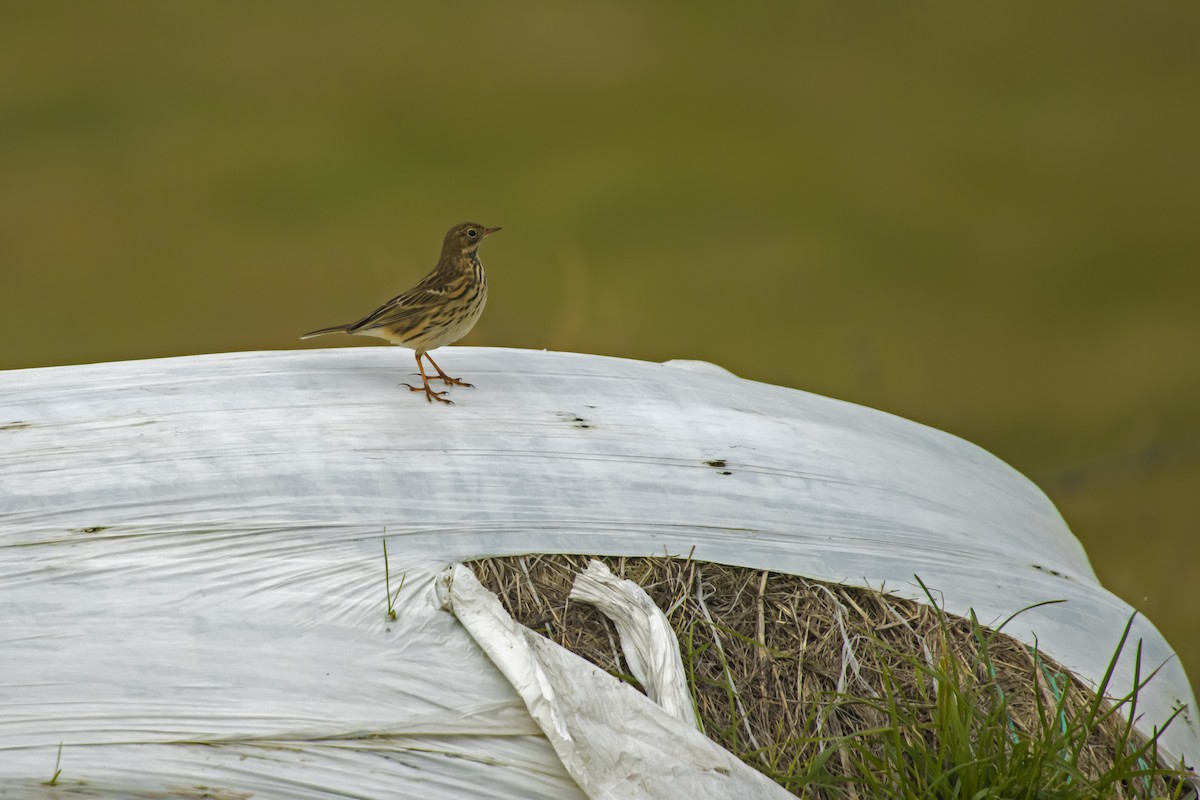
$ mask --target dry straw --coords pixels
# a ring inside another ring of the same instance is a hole
[[[798,795],[809,797],[1185,797],[1190,791],[1180,772],[1161,767],[1155,741],[1138,736],[1125,720],[1136,701],[1136,690],[1113,702],[1098,696],[1041,652],[969,619],[952,617],[938,608],[866,589],[687,559],[653,558],[599,558],[617,575],[640,584],[668,616],[679,640],[694,699],[705,733]],[[623,659],[615,628],[593,607],[567,601],[575,575],[586,567],[589,556],[533,555],[479,560],[469,564],[517,620],[636,686]]]

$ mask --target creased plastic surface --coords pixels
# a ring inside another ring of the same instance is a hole
[[[663,708],[665,712],[695,728],[699,727],[683,667],[677,638],[667,618],[641,586],[631,581],[618,578],[602,562],[591,560],[585,570],[577,574],[568,598],[573,600],[594,605],[617,627],[623,653],[633,675],[645,689],[648,697]]]
[[[0,783],[11,796],[46,797],[58,743],[64,742],[61,780],[152,791],[199,785],[279,797],[384,796],[430,791],[441,797],[476,796],[480,783],[495,797],[582,797],[515,691],[433,596],[433,576],[450,564],[479,556],[550,552],[632,555],[675,554],[862,585],[919,598],[914,572],[944,596],[948,610],[995,621],[1034,601],[1067,599],[1018,617],[1007,629],[1093,681],[1100,677],[1131,608],[1099,586],[1077,541],[1040,490],[994,457],[960,439],[877,411],[708,370],[571,354],[468,348],[439,350],[439,364],[479,387],[452,390],[453,408],[427,404],[396,385],[409,378],[411,353],[380,347],[203,356],[0,373]],[[1144,731],[1164,719],[1178,702],[1190,707],[1164,737],[1168,751],[1194,761],[1199,750],[1189,683],[1151,622],[1138,618],[1132,634],[1143,641],[1145,669],[1167,662],[1138,704]],[[406,575],[397,622],[385,617],[381,539],[387,533],[393,578]],[[1132,646],[1113,683],[1122,691],[1132,679]]]
[[[727,800],[731,798],[789,798],[793,796],[700,733],[693,724],[678,719],[629,686],[553,642],[513,621],[493,594],[483,587],[468,568],[456,564],[442,579],[444,605],[459,618],[475,640],[519,691],[529,710],[555,748],[563,764],[589,796],[597,800],[671,800],[676,797],[697,800]]]

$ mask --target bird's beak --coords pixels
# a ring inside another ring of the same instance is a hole
[[[483,231],[483,235],[486,236],[501,230],[501,227],[493,227],[489,228],[485,227]]]

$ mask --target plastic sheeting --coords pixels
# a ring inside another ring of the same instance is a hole
[[[678,640],[665,613],[659,609],[643,588],[632,581],[617,578],[602,562],[591,560],[585,570],[577,574],[569,595],[570,600],[593,605],[612,621],[617,628],[622,650],[631,672],[645,690],[647,696],[667,713],[694,728],[700,728],[683,667]]]
[[[1131,609],[1099,585],[1080,546],[1042,492],[1002,462],[963,440],[880,412],[798,391],[744,381],[702,364],[661,365],[585,355],[448,347],[438,361],[479,388],[451,390],[456,406],[428,405],[396,384],[408,379],[409,354],[390,347],[217,355],[0,373],[0,783],[11,796],[50,797],[56,750],[63,743],[60,784],[97,795],[178,796],[184,789],[279,796],[583,797],[512,686],[434,596],[434,576],[451,563],[480,556],[557,552],[629,555],[674,554],[873,587],[920,599],[914,573],[943,595],[948,610],[996,621],[1035,601],[1066,599],[1021,615],[1006,629],[1093,682],[1101,677]],[[1200,750],[1192,693],[1182,669],[1149,620],[1133,624],[1148,666],[1164,665],[1138,704],[1143,731],[1188,706],[1163,739],[1168,750],[1193,762]],[[387,536],[392,577],[405,577],[395,622],[386,615],[381,539]],[[1132,682],[1132,646],[1114,676],[1117,689]]]
[[[518,691],[570,774],[591,798],[610,800],[653,800],[657,798],[687,798],[695,800],[727,800],[731,798],[791,798],[791,794],[700,733],[692,723],[668,712],[629,686],[546,638],[516,623],[466,566],[456,564],[439,585],[444,606],[453,612]],[[675,665],[659,664],[670,671]]]

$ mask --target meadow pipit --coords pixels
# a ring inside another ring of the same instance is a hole
[[[447,391],[432,391],[422,363],[422,357],[426,358],[446,385],[473,386],[443,372],[427,351],[453,343],[467,334],[480,317],[487,299],[487,279],[477,252],[483,238],[499,230],[468,222],[455,225],[446,234],[437,266],[422,280],[357,322],[320,329],[303,335],[302,339],[338,332],[379,337],[397,345],[413,349],[424,387],[405,385],[413,392],[424,391],[427,400],[453,404],[445,395]]]

